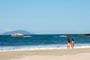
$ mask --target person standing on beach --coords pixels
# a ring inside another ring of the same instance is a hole
[[[74,39],[72,39],[72,48],[74,48]]]
[[[68,39],[67,44],[67,48],[70,48],[70,39]]]

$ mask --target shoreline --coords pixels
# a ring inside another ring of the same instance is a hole
[[[63,45],[63,46],[56,44],[58,45],[49,45],[45,46],[47,45],[39,46],[41,45],[37,46],[6,46],[0,47],[0,52],[4,52],[13,51],[19,51],[32,50],[50,50],[55,49],[53,50],[58,49],[67,49],[67,45]],[[89,48],[90,48],[90,44],[77,44],[79,45],[75,44],[74,49]],[[72,47],[69,48],[72,49]]]
[[[39,51],[44,50],[66,50],[70,49],[68,50],[77,49],[90,49],[89,47],[83,48],[85,47],[80,47],[82,48],[78,47],[76,48],[42,48],[30,49],[16,49],[4,50],[0,50],[0,52],[11,52],[24,51],[38,51],[41,50]]]

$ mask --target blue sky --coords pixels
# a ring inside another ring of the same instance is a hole
[[[33,33],[46,34],[54,34],[55,32],[55,34],[59,33],[57,34],[68,33],[90,33],[90,0],[0,0],[0,34],[4,32],[15,30],[25,30]]]

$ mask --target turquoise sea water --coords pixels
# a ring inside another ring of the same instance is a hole
[[[9,35],[0,35],[0,51],[9,50],[26,50],[24,49],[29,50],[44,49],[56,49],[61,48],[59,49],[66,48],[67,48],[67,43],[66,45],[67,41],[68,38],[62,34],[51,34],[43,35],[45,34],[41,35],[25,35],[24,37],[14,38]],[[70,36],[69,37],[71,41],[73,37],[75,44],[75,48],[90,48],[90,37],[88,36],[89,37],[85,36],[74,35]]]

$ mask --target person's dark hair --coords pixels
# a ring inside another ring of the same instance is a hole
[[[70,39],[68,39],[69,44],[70,43]]]
[[[74,39],[71,40],[74,41]]]

